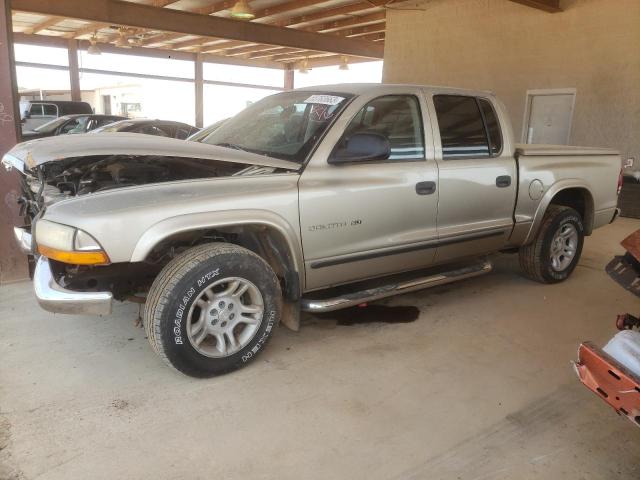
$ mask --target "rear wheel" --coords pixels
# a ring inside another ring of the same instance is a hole
[[[536,237],[531,244],[521,247],[519,251],[520,265],[525,275],[534,280],[544,283],[556,283],[566,280],[574,270],[580,258],[584,240],[584,228],[580,214],[572,208],[558,205],[550,205],[548,208]]]
[[[196,247],[178,256],[165,267],[154,282],[149,293],[144,320],[149,340],[153,348],[169,365],[190,376],[206,377],[224,373],[240,368],[254,358],[263,348],[280,319],[281,311],[281,294],[278,280],[269,265],[261,258],[249,250],[231,244],[215,243]]]

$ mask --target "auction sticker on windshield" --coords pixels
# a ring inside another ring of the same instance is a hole
[[[312,95],[303,102],[306,103],[330,105],[336,105],[346,99],[343,97],[331,95]]]

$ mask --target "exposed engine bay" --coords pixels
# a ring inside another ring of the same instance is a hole
[[[252,166],[246,164],[190,158],[148,155],[142,156],[111,155],[62,159],[45,163],[25,172],[23,179],[23,195],[19,201],[22,207],[22,213],[28,224],[45,207],[64,199],[76,196],[90,194],[112,189],[175,181],[201,179],[249,174],[273,173],[277,168]]]
[[[89,195],[114,189],[178,181],[206,179],[219,177],[264,175],[284,171],[277,167],[227,161],[163,155],[101,155],[67,158],[46,162],[28,169],[22,169],[22,195],[18,200],[27,231],[35,219],[47,206],[77,196]],[[79,291],[110,290],[118,300],[132,298],[136,293],[145,292],[163,266],[177,254],[201,242],[226,241],[234,237],[234,232],[199,231],[174,236],[167,242],[158,245],[146,261],[134,264],[115,264],[99,267],[66,264],[50,260],[51,267],[59,284]],[[30,272],[32,275],[36,260],[30,255]],[[251,241],[253,236],[248,234],[246,241]]]

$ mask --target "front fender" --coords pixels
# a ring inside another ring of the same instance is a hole
[[[216,212],[207,212],[186,214],[165,219],[155,224],[144,232],[136,244],[131,257],[131,262],[139,262],[144,260],[156,245],[175,234],[198,230],[247,225],[260,225],[278,231],[287,243],[295,269],[299,276],[300,286],[304,288],[304,265],[301,244],[298,232],[282,217],[270,211],[247,209]]]

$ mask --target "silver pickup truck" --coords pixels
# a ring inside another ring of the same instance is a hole
[[[515,144],[505,107],[489,92],[406,85],[336,85],[278,93],[255,103],[197,143],[120,133],[45,139],[19,144],[2,158],[5,165],[24,174],[22,205],[27,226],[14,230],[22,248],[36,259],[34,285],[39,304],[48,311],[65,313],[110,314],[113,299],[145,302],[144,321],[151,346],[167,363],[185,374],[203,377],[230,371],[247,363],[261,351],[279,322],[297,330],[300,311],[324,312],[489,272],[492,266],[485,255],[496,252],[518,252],[524,275],[544,283],[565,281],[578,263],[585,236],[614,220],[622,161],[616,151],[590,148]]]

